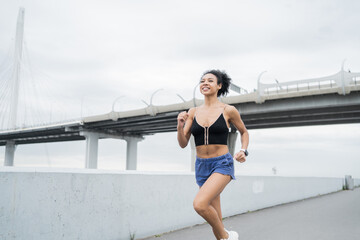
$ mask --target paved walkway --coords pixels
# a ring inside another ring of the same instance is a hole
[[[237,231],[239,234],[239,240],[360,240],[360,188],[356,188],[352,191],[342,191],[313,198],[273,207],[224,219],[225,228]],[[146,240],[210,240],[215,239],[212,234],[211,227],[207,224],[203,224],[169,233],[163,234],[157,237],[146,238]]]

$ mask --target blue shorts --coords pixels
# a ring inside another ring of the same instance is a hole
[[[231,176],[232,179],[235,180],[234,171],[233,158],[231,154],[227,152],[227,154],[216,157],[210,158],[202,158],[196,157],[195,170],[195,175],[197,184],[201,187],[210,176],[211,174],[215,172]]]

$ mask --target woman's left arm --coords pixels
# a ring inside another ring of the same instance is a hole
[[[243,122],[239,113],[235,107],[233,106],[229,106],[225,108],[227,113],[229,123],[232,123],[239,131],[241,135],[241,149],[247,150],[249,142],[249,134]],[[235,154],[234,157],[237,161],[241,162],[245,162],[246,160],[245,152],[241,150]]]

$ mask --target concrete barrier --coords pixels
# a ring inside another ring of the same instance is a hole
[[[133,233],[137,239],[205,222],[193,211],[192,202],[198,190],[193,173],[162,173],[130,171],[112,171],[85,169],[61,169],[2,167],[0,171],[0,239],[54,240],[58,239],[115,240],[128,240]],[[231,182],[222,194],[222,205],[224,217],[324,194],[337,191],[343,188],[344,178],[288,177],[271,177],[237,176],[237,180]],[[359,184],[356,178],[355,184]]]

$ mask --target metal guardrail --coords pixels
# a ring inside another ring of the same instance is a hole
[[[338,92],[339,94],[344,95],[350,93],[352,86],[360,86],[360,73],[355,73],[347,72],[342,69],[341,71],[333,75],[325,77],[293,81],[277,83],[271,83],[269,84],[260,82],[261,77],[265,72],[261,73],[258,78],[258,87],[257,92],[258,96],[257,103],[262,103],[265,101],[265,97],[273,95],[278,95],[291,93],[298,92],[305,92],[318,91],[326,89],[334,89],[334,92]]]

